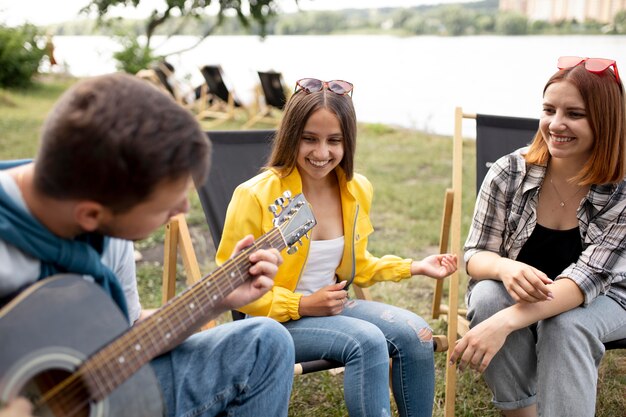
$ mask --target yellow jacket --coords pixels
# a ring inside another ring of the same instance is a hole
[[[411,277],[410,268],[412,260],[388,255],[379,258],[371,255],[367,250],[368,236],[374,231],[369,216],[373,192],[373,187],[366,177],[356,173],[351,181],[346,181],[344,171],[337,167],[336,171],[340,184],[345,245],[342,259],[336,273],[339,281],[347,280],[363,287],[367,287],[379,281],[397,281]],[[302,185],[299,171],[295,167],[293,172],[282,179],[274,171],[268,170],[239,185],[235,190],[227,211],[223,234],[216,256],[218,266],[227,261],[231,254],[237,241],[249,234],[257,238],[272,229],[274,216],[267,208],[288,189],[294,196],[302,192]],[[307,259],[310,245],[309,240],[304,238],[301,246],[295,254],[282,253],[284,260],[277,273],[273,289],[254,302],[240,309],[244,313],[256,316],[268,316],[280,322],[299,319],[299,304],[302,294],[294,292]]]

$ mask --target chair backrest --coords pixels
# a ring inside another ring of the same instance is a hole
[[[258,74],[265,99],[266,104],[281,110],[283,110],[287,99],[285,93],[284,86],[282,80],[282,74],[277,72],[263,72],[259,71]]]
[[[195,184],[208,224],[216,249],[219,244],[223,230],[227,208],[235,189],[238,185],[256,175],[265,164],[271,151],[271,145],[275,132],[274,130],[248,130],[244,131],[207,131],[207,139],[212,143],[212,151],[210,172],[204,184]]]
[[[519,148],[529,145],[537,132],[539,123],[539,119],[513,117],[478,114],[476,116],[476,193],[480,188],[481,184],[491,165],[499,158]]]
[[[209,92],[225,102],[228,103],[231,93],[228,89],[224,81],[223,73],[221,67],[217,65],[205,65],[200,70],[208,87]],[[236,107],[242,106],[233,94],[233,101]]]

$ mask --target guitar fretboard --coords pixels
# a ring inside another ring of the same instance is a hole
[[[275,227],[213,272],[173,299],[148,318],[137,323],[113,342],[95,354],[83,364],[77,372],[88,387],[93,400],[102,399],[149,361],[160,354],[171,349],[212,317],[216,305],[251,276],[248,271],[251,266],[249,259],[250,254],[259,249],[275,248],[280,251],[287,246],[279,228]]]

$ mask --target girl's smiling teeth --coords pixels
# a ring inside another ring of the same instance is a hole
[[[329,163],[330,161],[329,159],[321,161],[313,160],[309,158],[308,161],[313,165],[317,167],[323,167]]]
[[[556,142],[569,142],[574,140],[575,139],[574,137],[562,136],[551,134],[552,139]]]

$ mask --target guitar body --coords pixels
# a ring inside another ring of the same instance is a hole
[[[21,395],[30,398],[33,402],[69,376],[91,355],[126,331],[128,327],[125,319],[115,304],[98,286],[85,280],[79,276],[66,274],[54,276],[34,284],[0,310],[0,404]],[[144,365],[140,370],[116,388],[103,400],[82,405],[88,398],[76,390],[61,394],[61,400],[34,411],[37,416],[68,417],[72,416],[97,417],[154,417],[163,415],[163,406],[158,382],[149,365]]]
[[[159,354],[171,349],[211,316],[212,311],[225,295],[249,279],[250,253],[260,248],[289,249],[288,253],[296,249],[295,244],[301,240],[316,223],[311,209],[301,193],[293,197],[286,191],[274,207],[274,228],[259,238],[255,242],[151,315],[129,329],[125,319],[117,307],[101,288],[77,275],[56,275],[33,284],[0,310],[0,404],[19,396],[27,397],[35,406],[34,415],[41,417],[160,417],[164,414],[158,381],[148,363]]]

